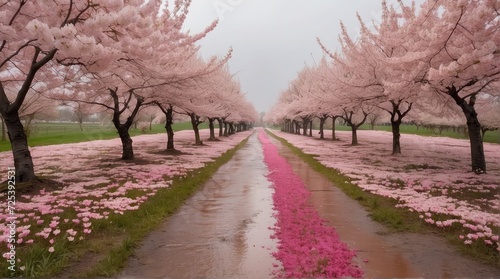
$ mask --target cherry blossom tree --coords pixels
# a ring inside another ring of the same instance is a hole
[[[215,121],[217,121],[219,125],[219,136],[223,135],[222,130],[225,122],[231,114],[237,113],[238,109],[234,108],[244,101],[244,97],[240,93],[241,88],[239,83],[233,80],[233,76],[230,72],[228,67],[221,67],[210,76],[204,86],[204,91],[209,93],[206,100],[215,109],[205,112],[204,116],[207,118],[210,132],[209,141],[216,141],[217,139],[215,135]]]
[[[330,94],[328,86],[324,84],[324,81],[317,72],[323,63],[320,66],[314,67],[305,66],[299,73],[296,79],[291,82],[288,89],[282,92],[278,101],[274,107],[266,114],[264,118],[266,122],[271,122],[282,126],[282,130],[288,132],[299,133],[300,127],[303,127],[302,134],[312,136],[312,120],[316,117],[320,119],[320,138],[324,138],[323,130],[326,120],[332,113],[334,105],[327,103],[332,101],[325,96]],[[309,135],[307,132],[309,129]]]
[[[327,57],[324,55],[313,76],[313,82],[317,90],[309,91],[313,94],[312,99],[315,100],[320,120],[320,138],[324,138],[324,132],[321,126],[321,122],[325,123],[328,117],[332,119],[331,123],[332,136],[332,140],[338,140],[336,136],[336,125],[337,119],[341,118],[344,114],[343,100],[340,96],[347,90],[344,84],[341,83],[336,77],[335,71],[338,71],[336,62],[328,62]]]
[[[81,60],[93,61],[97,64],[104,65],[110,60],[102,59],[103,54],[109,54],[113,52],[92,38],[92,33],[98,31],[92,29],[92,21],[96,19],[105,19],[114,14],[117,9],[122,9],[123,5],[117,5],[115,1],[50,1],[2,0],[0,4],[0,32],[3,36],[0,40],[0,112],[6,124],[14,158],[14,165],[16,169],[16,181],[21,182],[32,181],[36,179],[31,155],[28,147],[26,135],[20,119],[19,112],[29,92],[34,89],[40,90],[53,80],[55,72],[47,70],[55,60],[60,61],[65,61],[76,56],[86,56]],[[128,6],[140,7],[139,1],[132,2]],[[11,99],[6,92],[16,92]]]
[[[472,171],[477,174],[486,173],[486,163],[481,133],[481,126],[476,108],[479,93],[486,92],[494,96],[499,96],[500,62],[499,55],[500,37],[498,33],[500,26],[500,18],[498,1],[492,0],[473,1],[469,0],[458,1],[434,0],[428,0],[422,5],[419,15],[412,22],[408,31],[419,35],[420,41],[414,44],[404,44],[410,51],[400,59],[400,63],[406,65],[420,63],[427,73],[421,82],[426,90],[434,93],[434,97],[443,100],[452,100],[460,108],[466,119],[470,144],[471,165]]]
[[[190,57],[184,64],[191,69],[191,74],[181,82],[174,84],[167,84],[159,88],[163,93],[155,97],[155,102],[165,115],[166,119],[167,141],[167,150],[175,151],[174,144],[174,132],[172,128],[174,113],[184,114],[189,116],[192,123],[195,136],[195,142],[198,146],[202,144],[198,129],[198,125],[202,123],[202,117],[204,113],[209,113],[217,110],[217,107],[211,107],[214,103],[204,103],[207,99],[210,93],[207,89],[210,85],[208,81],[214,74],[226,65],[231,56],[232,50],[231,48],[225,57],[221,59],[214,57],[210,58],[207,63],[199,57],[195,56]]]
[[[201,76],[213,66],[218,67],[220,63],[214,58],[205,64],[199,65],[192,63],[196,56],[198,48],[193,45],[215,27],[216,21],[201,33],[196,35],[190,35],[182,31],[182,26],[187,15],[190,1],[177,1],[172,13],[167,7],[163,8],[160,2],[150,1],[132,14],[135,18],[134,25],[125,28],[121,25],[116,26],[115,38],[121,49],[121,57],[115,61],[108,71],[95,72],[82,67],[84,74],[76,88],[80,89],[77,94],[83,94],[83,97],[69,95],[69,99],[101,106],[111,111],[113,116],[112,121],[119,134],[122,144],[122,160],[134,160],[133,141],[129,134],[129,130],[142,106],[154,103],[163,86],[186,86],[186,84],[192,83],[191,79]]]
[[[367,97],[370,99],[379,101],[378,107],[383,110],[389,113],[393,139],[392,154],[401,154],[401,148],[400,137],[401,139],[400,128],[404,118],[411,111],[413,104],[418,98],[420,91],[417,81],[421,80],[422,76],[421,68],[416,65],[406,64],[391,63],[394,59],[408,53],[408,49],[404,47],[404,43],[408,43],[408,41],[415,40],[415,36],[411,36],[407,32],[405,28],[415,16],[416,10],[414,1],[408,6],[399,1],[399,11],[393,6],[388,6],[384,0],[382,3],[382,14],[381,23],[375,27],[375,31],[370,30],[358,14],[358,18],[361,25],[362,38],[360,44],[365,54],[365,59],[371,58],[369,63],[372,67],[377,86],[382,86],[381,94]]]
[[[414,82],[420,78],[419,72],[412,72],[412,67],[402,67],[398,64],[389,62],[408,51],[402,44],[409,39],[405,27],[415,14],[415,4],[408,6],[399,1],[399,12],[395,7],[387,5],[386,1],[382,1],[382,15],[381,22],[373,29],[369,29],[358,14],[358,19],[361,25],[360,36],[357,41],[353,41],[342,22],[341,27],[342,32],[339,38],[341,45],[341,52],[333,54],[323,45],[319,42],[324,51],[332,57],[341,71],[334,75],[340,83],[357,92],[353,94],[352,100],[359,103],[365,102],[370,106],[375,106],[389,113],[393,137],[392,155],[401,153],[400,136],[400,126],[404,118],[412,108],[413,103],[417,98],[421,88]]]
[[[331,87],[329,94],[325,96],[331,100],[327,102],[337,109],[336,113],[332,115],[332,138],[335,139],[334,131],[335,121],[338,117],[342,118],[351,128],[352,136],[351,145],[358,145],[357,129],[364,124],[368,116],[373,109],[373,101],[365,96],[371,96],[379,94],[380,88],[377,83],[364,76],[370,76],[364,71],[359,71],[357,67],[362,67],[357,60],[353,59],[353,52],[359,51],[354,43],[347,37],[347,43],[342,42],[344,52],[349,54],[348,55],[336,53],[329,55],[333,60],[330,71],[326,73],[326,78],[330,79]],[[348,50],[347,44],[352,46]],[[337,110],[341,110],[340,114]]]

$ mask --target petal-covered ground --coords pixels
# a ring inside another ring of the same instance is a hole
[[[127,211],[135,210],[151,196],[155,195],[158,189],[170,186],[172,177],[185,175],[191,170],[200,168],[235,146],[250,135],[251,131],[241,132],[216,142],[205,142],[205,146],[194,146],[194,136],[192,131],[180,131],[175,134],[176,148],[184,153],[177,155],[170,155],[160,152],[166,148],[166,134],[134,136],[134,149],[137,161],[131,162],[121,161],[121,145],[119,139],[84,142],[80,143],[35,147],[31,148],[36,174],[40,176],[48,177],[63,184],[63,188],[52,191],[41,190],[39,194],[16,196],[15,213],[14,217],[8,213],[6,202],[0,204],[0,230],[4,233],[0,238],[0,242],[6,242],[9,231],[7,224],[11,219],[15,219],[17,231],[17,244],[25,245],[42,241],[53,245],[56,237],[64,236],[69,241],[81,239],[92,232],[93,227],[113,214],[122,214]],[[14,166],[11,151],[0,153],[0,169],[5,170],[5,180],[7,177],[7,168]],[[200,130],[202,138],[208,138],[208,130]],[[48,251],[54,250],[52,245]]]
[[[487,174],[477,176],[470,169],[470,150],[469,141],[442,137],[429,137],[407,134],[401,135],[402,155],[391,156],[392,144],[392,133],[382,131],[358,131],[359,146],[350,146],[351,133],[339,131],[335,132],[340,141],[331,141],[331,132],[325,132],[326,140],[291,134],[272,130],[276,135],[283,138],[306,153],[312,155],[325,166],[333,168],[354,179],[356,184],[365,190],[376,194],[396,199],[399,207],[414,211],[421,212],[420,216],[425,222],[443,228],[457,224],[464,227],[464,233],[461,237],[466,244],[471,244],[475,241],[482,241],[500,250],[500,243],[498,233],[500,226],[500,145],[484,143],[487,165]]]
[[[264,152],[264,160],[269,169],[268,179],[274,184],[273,200],[277,222],[274,228],[275,236],[278,240],[278,251],[273,254],[282,264],[283,268],[276,271],[274,275],[280,278],[317,278],[362,277],[363,273],[358,267],[351,263],[355,253],[349,249],[345,243],[341,242],[334,228],[324,225],[325,221],[320,218],[318,212],[308,201],[310,193],[299,177],[294,173],[291,166],[284,158],[279,155],[278,148],[270,142],[265,132],[261,130],[259,136]]]

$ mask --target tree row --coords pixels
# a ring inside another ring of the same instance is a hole
[[[165,114],[168,141],[167,148],[174,149],[172,124],[174,112],[185,114],[190,118],[196,138],[196,144],[202,144],[198,131],[198,125],[204,121],[209,121],[211,129],[211,140],[215,140],[214,122],[225,128],[225,135],[247,128],[258,119],[257,113],[241,92],[239,83],[235,81],[226,64],[231,55],[231,48],[223,58],[212,57],[206,61],[199,56],[197,42],[216,27],[217,20],[197,35],[183,29],[191,1],[183,0],[172,2],[134,0],[128,1],[104,0],[36,1],[18,0],[10,1],[4,0],[0,4],[0,114],[6,126],[13,153],[17,182],[35,181],[34,167],[20,113],[47,105],[47,101],[87,111],[108,112],[122,142],[122,160],[134,160],[133,142],[128,132],[140,111],[155,106]]]
[[[370,28],[358,14],[360,26],[359,34],[355,39],[349,34],[341,21],[340,50],[332,52],[317,39],[324,52],[324,58],[314,66],[305,66],[266,115],[266,120],[282,126],[283,130],[296,133],[302,127],[304,135],[315,117],[320,120],[320,137],[323,138],[323,127],[326,120],[342,118],[352,129],[352,144],[357,144],[357,130],[370,116],[384,112],[392,127],[393,142],[392,154],[401,154],[400,125],[404,122],[457,126],[465,125],[470,140],[471,170],[478,174],[487,172],[482,136],[485,131],[498,129],[500,125],[500,6],[496,0],[426,0],[418,9],[414,2],[408,5],[399,0],[397,5],[389,5],[383,0],[381,21]]]

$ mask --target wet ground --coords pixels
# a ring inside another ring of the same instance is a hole
[[[268,278],[272,270],[272,264],[276,262],[270,252],[275,250],[275,242],[269,238],[272,232],[269,228],[274,225],[272,202],[272,188],[266,177],[267,169],[263,162],[263,154],[261,146],[254,134],[243,148],[238,151],[230,161],[219,169],[206,185],[190,199],[156,231],[145,239],[133,258],[129,260],[128,265],[120,277],[151,278]]]
[[[269,237],[273,232],[267,228],[274,225],[272,205],[272,187],[265,177],[267,170],[264,163],[261,146],[255,134],[249,138],[247,145],[236,153],[232,160],[220,168],[210,181],[156,231],[146,238],[130,260],[120,277],[127,278],[269,278],[275,261],[271,254],[277,244]],[[311,201],[319,211],[321,217],[329,221],[336,229],[341,239],[353,249],[358,250],[358,263],[365,272],[365,278],[491,278],[500,277],[500,271],[460,256],[454,249],[446,244],[444,239],[431,235],[409,234],[388,234],[384,227],[372,221],[363,208],[346,196],[277,141],[272,141],[280,147],[280,152],[292,165],[295,171],[302,179],[312,192]]]
[[[287,148],[274,139],[273,141],[279,148],[281,156],[285,157],[299,176],[312,193],[311,201],[315,206],[323,219],[328,220],[330,225],[335,227],[341,240],[347,243],[351,249],[358,249],[358,265],[364,270],[366,278],[500,278],[500,270],[461,256],[456,249],[446,243],[445,239],[436,235],[408,233],[399,233],[389,234],[387,229],[380,224],[371,220],[364,208],[348,197],[321,175],[316,172]]]

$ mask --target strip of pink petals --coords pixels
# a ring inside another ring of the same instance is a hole
[[[336,135],[341,141],[324,140],[277,131],[271,131],[307,154],[314,155],[317,160],[324,165],[335,169],[355,180],[358,186],[371,193],[395,199],[399,202],[397,207],[420,213],[420,219],[428,224],[445,229],[455,224],[463,226],[463,233],[460,237],[468,246],[478,240],[500,251],[500,236],[494,233],[494,227],[500,228],[500,215],[497,210],[500,206],[500,145],[488,143],[484,144],[488,169],[487,174],[478,176],[470,171],[470,149],[468,140],[455,139],[444,137],[434,137],[405,134],[401,135],[402,154],[391,157],[392,137],[391,132],[362,130],[357,133],[361,145],[350,147],[351,132],[336,131]],[[493,193],[494,199],[475,199],[473,203],[459,197],[471,193]],[[416,165],[427,165],[435,168],[413,170],[403,168],[411,164]],[[331,131],[325,131],[325,139],[331,139]],[[442,214],[453,217],[444,220]],[[404,182],[404,186],[398,185],[397,181]],[[312,132],[316,136],[318,132]]]
[[[258,137],[263,145],[265,161],[270,171],[268,178],[274,185],[275,191],[273,195],[276,223],[273,236],[278,239],[278,251],[272,255],[282,262],[282,269],[273,271],[273,275],[279,278],[297,278],[312,277],[335,278],[349,276],[358,278],[363,276],[363,271],[351,263],[356,252],[350,250],[346,244],[341,242],[334,228],[325,225],[315,208],[308,203],[310,193],[300,179],[293,171],[291,166],[278,152],[278,148],[266,137],[265,132],[261,130]]]

